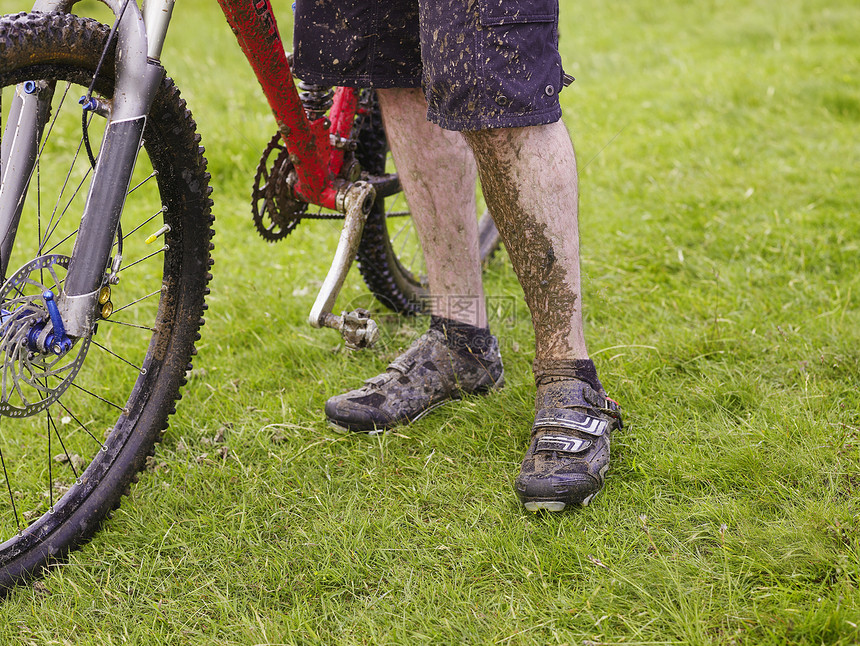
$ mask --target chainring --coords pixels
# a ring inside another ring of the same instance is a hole
[[[292,232],[303,217],[308,203],[294,198],[290,185],[289,177],[293,170],[293,166],[280,134],[276,134],[269,143],[264,152],[258,165],[253,186],[251,203],[254,224],[261,237],[270,242],[281,240]]]

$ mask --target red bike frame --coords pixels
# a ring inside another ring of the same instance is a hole
[[[377,194],[376,189],[367,181],[351,182],[339,177],[344,163],[344,150],[339,144],[350,139],[358,110],[358,93],[355,89],[340,87],[336,89],[329,115],[310,122],[298,93],[269,0],[218,0],[222,10],[263,89],[272,110],[295,172],[296,181],[292,188],[294,196],[306,202],[345,213],[344,224],[331,266],[309,315],[309,323],[315,327],[329,327],[340,331],[348,347],[357,348],[372,345],[379,336],[378,329],[365,310],[343,312],[340,317],[332,313],[334,304],[358,249],[364,225]]]
[[[350,136],[358,105],[357,91],[352,88],[338,87],[328,119],[323,117],[311,122],[306,115],[296,88],[271,5],[269,0],[219,0],[220,6],[255,74],[273,111],[280,132],[291,158],[298,179],[293,189],[296,196],[307,202],[338,211],[338,190],[334,181],[343,166],[344,151],[331,144],[332,140],[339,141]]]

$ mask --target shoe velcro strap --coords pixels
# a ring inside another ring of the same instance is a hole
[[[618,417],[618,412],[621,406],[615,401],[606,396],[599,393],[586,384],[583,384],[581,389],[582,397],[595,408],[603,410],[613,414],[613,417]]]
[[[407,350],[395,358],[388,366],[389,370],[395,370],[403,374],[407,374],[415,366],[433,357],[434,353],[439,353],[434,347],[439,346],[443,348],[447,348],[444,337],[440,332],[431,328],[431,329],[416,340],[412,344]]]
[[[565,396],[566,403],[573,406],[578,405],[583,402],[590,407],[597,409],[608,409],[611,405],[610,400],[596,391],[587,383],[578,379],[564,379],[565,385],[567,389]],[[548,383],[552,383],[551,376]]]
[[[415,364],[415,361],[404,355],[397,356],[388,366],[388,370],[395,370],[406,375]]]
[[[378,388],[380,387],[389,381],[389,376],[383,373],[374,377],[365,380],[364,383],[367,385]]]
[[[592,445],[592,441],[564,435],[554,434],[546,434],[539,438],[535,447],[535,451],[549,451],[571,453],[579,453],[587,449]]]
[[[609,423],[603,419],[580,411],[567,409],[548,408],[540,410],[536,416],[533,428],[537,429],[549,427],[570,429],[579,431],[597,437],[602,436],[607,430]]]

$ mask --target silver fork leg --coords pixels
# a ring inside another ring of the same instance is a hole
[[[69,336],[84,336],[92,329],[98,297],[143,135],[147,114],[164,75],[164,70],[157,61],[148,57],[149,46],[143,17],[135,1],[101,0],[113,10],[119,22],[117,29],[116,83],[112,106],[71,259],[63,293],[58,297],[58,306]],[[13,150],[3,155],[3,165],[17,176],[17,181],[9,183],[9,195],[2,195],[2,202],[9,205],[0,211],[0,249],[6,259],[13,243],[28,181],[36,161],[36,149],[45,120],[38,101],[23,101],[16,122],[26,125],[27,132],[20,134],[19,142],[29,143],[19,152]],[[172,0],[156,0],[149,5],[158,34],[152,44],[160,51],[169,20]],[[76,0],[36,0],[34,11],[70,11]],[[8,124],[4,142],[13,124]],[[14,166],[8,159],[21,162]]]
[[[0,237],[0,275],[6,279],[9,259],[23,208],[24,199],[30,180],[53,91],[47,84],[30,83],[17,85],[8,114],[0,152]]]

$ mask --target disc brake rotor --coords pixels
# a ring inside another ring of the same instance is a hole
[[[0,415],[11,417],[27,417],[39,412],[60,398],[77,376],[89,349],[91,335],[78,338],[70,351],[60,354],[32,351],[29,337],[34,326],[50,320],[45,303],[44,293],[49,290],[54,294],[60,294],[70,258],[62,255],[46,255],[34,259],[20,268],[0,288],[0,302],[2,309],[0,316],[0,357],[3,363],[0,369]]]
[[[290,186],[289,177],[294,168],[280,134],[276,134],[270,142],[262,156],[256,172],[252,193],[252,208],[253,220],[259,234],[268,241],[281,240],[294,230],[301,219],[308,204],[293,197]]]

